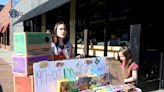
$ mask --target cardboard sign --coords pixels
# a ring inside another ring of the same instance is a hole
[[[13,55],[12,58],[12,63],[13,61],[12,66],[12,70],[13,74],[25,75],[29,75],[33,74],[33,63],[34,63],[45,60],[50,61],[52,60],[52,55],[50,54],[46,54],[48,55],[39,55],[27,56]]]
[[[67,79],[69,81],[77,81],[78,78],[85,76],[98,76],[102,74],[108,73],[106,66],[106,58],[100,57],[96,57],[98,58],[92,58],[78,59],[66,60],[50,62],[45,62],[35,63],[33,66],[34,70],[33,72],[34,76],[34,80],[35,88],[34,86],[35,92],[56,92],[57,88],[57,81],[60,80]]]
[[[56,68],[56,66],[55,62],[48,62],[44,61],[46,62],[35,63],[33,66],[34,70],[33,72],[34,78],[34,82],[35,88],[34,86],[35,92],[56,92],[57,88],[57,80],[64,79],[64,69],[62,68]]]
[[[14,35],[14,50],[15,54],[22,55],[35,55],[46,54],[50,54],[51,52],[51,37],[50,33],[46,33],[34,32],[15,32]]]
[[[124,79],[122,73],[121,66],[119,65],[121,65],[119,61],[110,59],[108,59],[107,62],[107,67],[109,72],[110,80],[110,84],[113,85],[117,85],[124,84]]]

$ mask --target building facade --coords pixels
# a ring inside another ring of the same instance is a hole
[[[22,31],[37,32],[46,32],[46,30],[53,30],[53,27],[56,22],[61,20],[66,22],[68,29],[70,41],[75,45],[75,51],[76,55],[79,54],[84,53],[89,56],[102,56],[113,57],[117,56],[117,52],[120,46],[124,45],[128,45],[131,49],[136,61],[140,65],[138,86],[147,91],[163,88],[164,68],[163,64],[164,60],[163,54],[164,52],[162,43],[161,39],[162,35],[160,32],[156,32],[156,30],[160,30],[160,26],[157,21],[161,19],[158,8],[152,8],[150,7],[156,3],[150,1],[149,3],[137,1],[133,2],[126,0],[114,1],[116,0],[48,0],[48,1],[28,10],[28,11],[24,12],[23,15],[13,22],[15,26],[21,23]],[[116,34],[120,40],[119,44],[114,46],[110,46],[111,34]],[[19,3],[17,7],[19,7],[18,11],[21,11],[23,4]],[[83,42],[77,42],[81,36]],[[95,37],[96,43],[93,44],[92,42]],[[79,43],[82,48],[79,51]],[[148,7],[142,8],[145,4]],[[13,28],[16,31],[21,30]]]
[[[31,24],[32,21],[31,21],[27,23],[19,22],[21,23],[15,24],[14,24],[18,19],[31,10],[37,7],[47,1],[49,0],[17,0],[20,1],[15,4],[14,5],[14,0],[13,1],[13,5],[12,9],[15,9],[19,14],[20,15],[15,18],[11,18],[11,23],[14,25],[11,25],[10,29],[12,30],[11,33],[10,37],[11,37],[10,41],[11,39],[10,43],[13,44],[13,32],[21,32],[28,31],[30,30],[26,29],[27,28],[23,26],[26,25],[34,26],[32,25]],[[12,47],[12,51],[14,47],[13,46],[13,45],[11,45]]]
[[[11,45],[10,44],[9,38],[10,40],[10,18],[8,14],[11,8],[11,0],[9,0],[9,1],[4,7],[1,11],[0,14],[0,30],[1,34],[0,39],[0,43],[2,48],[10,50],[11,46],[10,48]]]

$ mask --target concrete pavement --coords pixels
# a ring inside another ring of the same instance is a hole
[[[11,59],[10,61],[11,56],[11,52],[0,49],[0,92],[14,92],[13,89],[14,91],[13,86],[13,77],[11,67],[12,69],[11,64]]]
[[[12,64],[11,60],[12,52],[10,51],[5,50],[0,48],[0,58],[4,60],[4,61],[10,65]]]

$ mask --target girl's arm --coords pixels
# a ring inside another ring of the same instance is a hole
[[[137,70],[132,70],[132,77],[130,77],[126,79],[124,79],[124,83],[127,83],[136,81],[138,78],[137,74]]]
[[[74,54],[73,51],[74,53],[73,48],[72,46],[70,53],[70,58],[73,58],[74,56]]]

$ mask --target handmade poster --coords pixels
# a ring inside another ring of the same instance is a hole
[[[36,63],[33,65],[34,71],[33,70],[34,78],[34,82],[35,88],[34,86],[35,92],[56,92],[57,88],[57,83],[59,80],[63,80],[66,79],[74,83],[78,83],[78,79],[82,77],[86,77],[93,76],[91,77],[101,76],[106,73],[108,73],[108,71],[106,65],[106,58],[102,57],[98,57],[96,58],[92,58],[78,59],[64,60],[48,62],[42,62]],[[100,80],[101,80],[101,78],[97,78]]]
[[[34,86],[35,84],[34,88],[35,92],[56,92],[57,88],[57,80],[65,79],[64,78],[64,74],[63,76],[64,72],[63,74],[64,70],[63,67],[56,68],[56,66],[55,62],[51,62],[51,63],[46,61],[44,62],[43,60],[42,62],[36,63],[33,65],[34,70],[33,68],[34,72],[33,70],[34,78]]]
[[[106,58],[102,57],[98,57],[96,58],[90,58],[80,59],[76,62],[72,61],[72,64],[73,62],[75,66],[74,69],[77,74],[75,75],[79,76],[83,76],[81,75],[87,76],[91,76],[89,75],[93,76],[97,76],[108,72],[106,65]],[[67,65],[71,66],[68,64],[67,64]]]
[[[65,78],[71,81],[75,81],[77,79],[75,78],[86,76],[97,76],[105,73],[109,73],[108,72],[106,65],[106,58],[102,57],[96,57],[98,58],[93,58],[77,59],[67,60],[63,60],[64,65],[65,69],[64,67]],[[70,77],[66,76],[68,75],[72,75]]]

